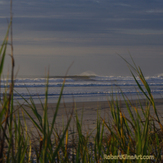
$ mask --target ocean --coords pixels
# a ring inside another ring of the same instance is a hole
[[[76,101],[74,102],[89,101],[106,101],[111,98],[117,98],[123,100],[122,93],[130,99],[134,99],[139,98],[141,99],[146,97],[141,93],[133,77],[129,76],[125,77],[119,76],[116,77],[112,76],[68,76],[67,75],[62,98],[62,101],[67,102],[71,102]],[[23,97],[28,101],[31,97],[36,103],[40,103],[40,99],[44,103],[47,78],[18,78],[15,80],[14,93],[14,103],[18,102],[22,103],[24,102]],[[57,102],[61,89],[65,77],[58,76],[56,77],[49,77],[48,88],[48,102],[53,103]],[[154,98],[163,98],[163,76],[161,75],[156,76],[146,77],[147,82],[150,86],[152,94],[153,94]],[[10,80],[4,79],[1,82],[1,92],[8,88]],[[140,83],[142,82],[137,78]],[[1,93],[1,97],[4,95]]]

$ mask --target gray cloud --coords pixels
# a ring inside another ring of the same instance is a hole
[[[88,70],[91,70],[87,63],[91,63],[93,71],[97,71],[108,75],[106,66],[102,66],[102,59],[107,64],[105,60],[109,59],[113,61],[117,59],[114,54],[117,52],[125,55],[128,50],[132,52],[138,61],[141,62],[141,58],[152,56],[153,51],[149,48],[158,49],[157,54],[153,54],[159,58],[163,55],[161,52],[162,50],[163,34],[163,0],[138,0],[134,1],[128,0],[69,0],[15,0],[13,8],[14,17],[13,21],[14,29],[14,37],[15,55],[19,57],[19,62],[21,62],[21,56],[24,57],[30,55],[30,57],[35,56],[42,56],[36,59],[41,61],[43,57],[50,56],[55,58],[57,64],[57,58],[61,63],[61,58],[55,56],[70,56],[68,64],[76,56],[76,61],[80,67],[75,69],[82,69],[82,63],[79,65],[80,56],[83,56],[82,62],[86,62]],[[4,33],[7,26],[7,18],[9,18],[9,0],[3,1],[0,4],[0,32]],[[0,35],[0,40],[3,40],[4,34]],[[143,50],[141,52],[133,52],[137,49]],[[98,61],[100,60],[98,68],[95,68]],[[39,68],[36,69],[34,73],[38,74]],[[44,60],[45,64],[49,62],[49,59]],[[67,68],[64,67],[60,74]],[[90,60],[90,56],[94,57],[94,59]],[[113,62],[109,62],[114,68]],[[29,64],[24,64],[27,68]],[[23,58],[22,62],[26,62]],[[106,58],[100,56],[107,56]],[[34,68],[34,62],[32,62]],[[154,70],[150,72],[154,73]],[[35,63],[37,63],[35,58]],[[113,72],[116,73],[117,70]]]

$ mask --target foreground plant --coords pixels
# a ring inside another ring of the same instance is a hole
[[[146,159],[142,160],[138,158],[137,162],[157,162],[161,161],[162,145],[163,141],[158,137],[163,134],[162,125],[159,117],[157,113],[156,105],[155,104],[154,99],[149,86],[140,68],[136,66],[133,60],[133,66],[125,60],[129,66],[129,67],[133,69],[131,72],[140,91],[145,95],[146,99],[146,105],[144,108],[139,99],[138,98],[137,105],[138,106],[134,106],[130,100],[122,93],[126,108],[130,116],[131,117],[127,118],[121,109],[120,101],[116,100],[116,101],[112,98],[109,102],[112,118],[111,122],[108,125],[103,118],[102,120],[110,133],[108,142],[109,146],[106,144],[108,147],[106,151],[107,154],[117,155],[121,155],[126,154],[132,156],[150,156],[155,157],[146,161]],[[141,82],[141,84],[137,79],[133,72],[134,70]],[[153,107],[155,115],[152,115],[150,112]],[[124,162],[125,160],[118,159],[120,162]],[[128,160],[128,162],[132,162],[132,160]]]
[[[8,26],[7,32],[3,42],[0,49],[0,82],[1,80],[4,65],[4,61],[6,56],[6,52],[8,43],[9,30],[11,34],[11,44],[10,42],[11,50],[11,59],[12,63],[11,74],[11,81],[9,89],[9,91],[6,87],[5,92],[3,92],[3,100],[1,100],[1,104],[0,123],[0,162],[3,162],[5,153],[4,154],[5,149],[4,149],[6,144],[5,143],[8,143],[9,145],[9,150],[14,148],[13,147],[12,145],[11,145],[13,141],[12,140],[12,125],[13,101],[13,90],[14,82],[13,77],[14,67],[13,52],[12,33],[12,2],[11,0],[10,9],[10,23]],[[9,133],[9,137],[7,137],[8,131]],[[9,155],[9,152],[7,152],[7,155]],[[0,83],[1,85],[1,81]],[[1,91],[0,93],[1,94]],[[1,98],[2,96],[0,97]],[[7,142],[6,141],[7,139]]]

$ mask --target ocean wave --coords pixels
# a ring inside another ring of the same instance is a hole
[[[63,96],[67,97],[68,98],[73,96],[77,97],[98,96],[121,94],[121,89],[123,93],[128,95],[137,94],[138,87],[134,79],[130,76],[126,77],[118,76],[119,77],[111,76],[92,76],[88,78],[77,77],[67,78],[66,77],[66,82],[64,86]],[[21,94],[21,96],[22,96],[26,98],[30,98],[31,95],[32,97],[33,98],[38,99],[39,97],[44,98],[45,96],[45,90],[47,79],[45,78],[19,78],[15,80],[15,84],[14,88],[17,92],[21,93],[20,94],[19,96],[15,91],[14,94],[14,98],[19,99]],[[159,76],[154,76],[146,77],[146,79],[150,87],[153,94],[162,94],[163,92],[163,78],[160,74]],[[60,88],[62,85],[64,78],[49,78],[49,85],[48,83],[49,91],[49,97],[51,97],[58,98],[60,93]],[[10,80],[2,80],[1,85],[2,90],[1,91],[2,93],[5,89],[5,88],[9,87]],[[137,80],[141,83],[139,79],[137,77]],[[143,87],[144,89],[143,84],[139,84]],[[30,92],[30,96],[28,92],[28,90]]]

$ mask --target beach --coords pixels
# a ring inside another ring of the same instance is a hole
[[[83,118],[82,123],[83,132],[86,133],[93,131],[96,128],[97,124],[97,116],[100,120],[104,119],[106,123],[112,123],[112,118],[110,109],[109,105],[109,101],[102,101],[94,102],[96,101],[91,101],[89,102],[73,102],[75,103],[69,102],[65,103],[61,102],[58,110],[57,117],[55,123],[55,128],[59,131],[63,130],[63,129],[66,125],[69,117],[72,115],[71,123],[70,124],[69,129],[71,132],[74,126],[75,131],[76,129],[76,112],[81,123],[81,118],[83,114]],[[161,98],[155,100],[155,103],[160,120],[162,121],[163,113],[163,99]],[[48,106],[48,115],[47,113],[49,123],[51,123],[53,118],[57,103],[49,103]],[[119,105],[120,108],[123,114],[126,118],[130,119],[130,116],[125,103],[122,99],[121,101],[118,101]],[[37,135],[37,133],[33,124],[29,117],[28,117],[26,113],[24,113],[28,128],[30,130]],[[140,114],[140,116],[143,116],[140,105],[139,106],[138,100],[132,100],[131,102],[134,112],[134,107],[138,108],[138,110]],[[29,106],[22,105],[30,115],[37,123],[37,119]],[[43,117],[43,110],[41,104],[37,104],[35,105],[39,114]],[[139,100],[144,110],[146,109],[146,101],[144,100]],[[151,106],[150,108],[150,112],[152,116],[156,117],[155,114],[153,107]],[[19,119],[23,120],[23,116],[21,114]],[[21,111],[21,107],[16,106],[15,108],[19,108]]]

